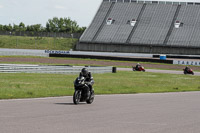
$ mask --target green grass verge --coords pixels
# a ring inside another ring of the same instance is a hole
[[[123,94],[146,93],[170,92],[196,91],[200,91],[200,77],[198,76],[183,75],[165,74],[152,73],[130,72],[117,72],[119,73],[95,74],[93,75],[95,82],[94,86],[96,94]],[[73,86],[73,82],[77,76],[77,75],[50,74],[36,74],[18,73],[14,74],[6,73],[0,73],[1,77],[0,82],[0,99],[24,98],[48,97],[60,96],[64,96],[68,95],[72,96],[74,91]]]
[[[67,38],[62,38],[44,37],[36,37],[12,36],[6,36],[0,35],[0,48],[9,48],[26,49],[45,49],[62,50],[68,50],[73,49],[78,40],[77,39]]]

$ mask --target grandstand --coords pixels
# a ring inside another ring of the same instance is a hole
[[[91,24],[82,35],[79,42],[76,47],[77,50],[92,51],[117,52],[144,53],[169,54],[185,54],[196,55],[200,54],[200,3],[196,2],[185,2],[147,1],[125,0],[103,0]]]

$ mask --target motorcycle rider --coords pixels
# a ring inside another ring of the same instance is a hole
[[[137,63],[136,67],[134,68],[137,70],[141,67],[140,63]]]
[[[81,73],[80,71],[79,77],[84,77],[85,79],[85,83],[90,87],[86,90],[87,95],[87,99],[88,99],[90,95],[90,91],[89,88],[92,90],[93,90],[92,86],[94,83],[93,76],[92,78],[91,72],[89,72],[86,68],[82,68]]]
[[[185,68],[186,73],[187,71],[188,73],[190,69],[187,65]]]

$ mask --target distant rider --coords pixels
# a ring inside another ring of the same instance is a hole
[[[187,71],[188,73],[190,69],[187,65],[185,68],[186,73]]]
[[[83,68],[80,73],[79,76],[80,77],[84,77],[85,79],[86,84],[88,85],[91,90],[93,90],[92,86],[94,83],[93,76],[92,78],[91,72],[90,72],[85,68]],[[88,89],[86,90],[87,94],[88,99],[90,95],[90,90]]]
[[[141,66],[138,62],[135,69],[138,70]]]

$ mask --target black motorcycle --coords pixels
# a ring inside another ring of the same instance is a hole
[[[74,85],[75,91],[73,96],[73,100],[74,104],[79,104],[79,102],[86,102],[87,104],[91,104],[94,100],[94,89],[93,91],[91,87],[89,87],[89,85],[85,82],[85,78],[83,77],[77,77],[75,81],[74,80]],[[87,89],[89,89],[89,92],[90,94],[88,98]]]

